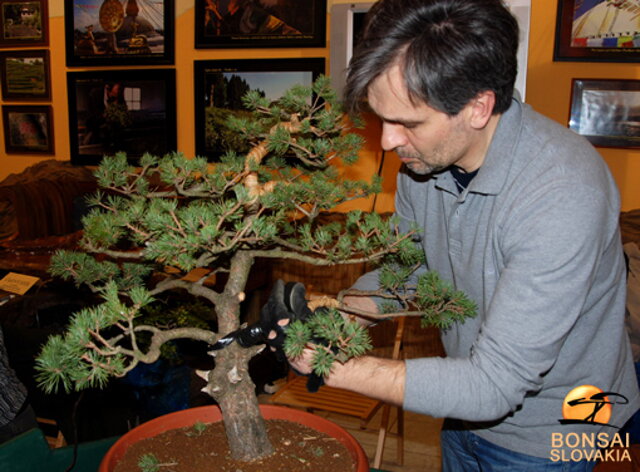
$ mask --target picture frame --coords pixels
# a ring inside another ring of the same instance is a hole
[[[598,79],[573,79],[569,123],[569,128],[579,134],[585,136],[594,146],[624,148],[640,148],[640,80]]]
[[[2,105],[4,132],[5,150],[7,154],[54,154],[53,114],[52,107],[48,105]]]
[[[8,101],[14,100],[21,101],[46,101],[51,99],[50,61],[48,50],[16,50],[14,51],[0,51],[0,81],[3,100]]]
[[[271,0],[265,3],[258,0],[195,0],[195,48],[266,48],[289,47],[324,47],[326,43],[326,30],[327,0]]]
[[[177,149],[176,113],[176,77],[174,69],[127,69],[78,72],[68,72],[67,77],[71,163],[75,165],[97,165],[105,155],[113,155],[118,152],[125,152],[133,164],[147,152],[159,157]]]
[[[625,62],[640,62],[640,29],[637,25],[637,7],[626,1],[590,0],[558,0],[554,56],[554,61]]]
[[[102,66],[169,65],[174,63],[175,33],[175,0],[156,0],[152,2],[139,0],[130,0],[124,5],[121,0],[84,0],[80,2],[65,1],[65,29],[66,63],[68,67]]]
[[[243,114],[241,97],[251,89],[259,89],[270,99],[278,99],[284,91],[297,84],[310,86],[317,77],[325,72],[325,58],[296,58],[287,59],[207,60],[194,61],[194,67],[196,154],[211,161],[217,161],[227,151],[243,152],[242,143],[234,141],[234,137],[225,126],[230,113]],[[233,82],[233,88],[228,87],[229,82]]]
[[[24,1],[12,0],[0,0],[0,48],[17,47],[47,46],[49,41],[49,22],[48,5],[47,0],[28,0]]]

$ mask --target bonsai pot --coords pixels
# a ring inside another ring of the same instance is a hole
[[[154,419],[142,424],[131,430],[118,439],[108,451],[101,462],[98,472],[112,472],[118,462],[124,455],[129,445],[172,429],[191,426],[197,422],[210,423],[223,420],[218,406],[204,406],[175,412]],[[303,424],[335,438],[346,447],[356,464],[356,472],[369,472],[368,460],[362,447],[349,432],[340,426],[326,419],[310,413],[285,407],[270,405],[260,405],[261,412],[265,420],[274,419],[286,420]]]

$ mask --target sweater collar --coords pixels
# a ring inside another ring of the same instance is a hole
[[[491,195],[499,194],[505,183],[514,158],[514,152],[518,143],[522,123],[523,103],[514,97],[510,107],[500,118],[483,163],[479,169],[478,173],[464,193],[475,193]],[[436,185],[443,190],[453,193],[457,193],[457,189],[454,181],[449,171],[433,175],[438,181]]]

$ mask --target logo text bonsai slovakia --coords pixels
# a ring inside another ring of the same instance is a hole
[[[551,437],[551,444],[550,459],[555,462],[581,461],[583,460],[616,462],[631,461],[629,450],[630,441],[629,434],[602,432],[552,432]],[[582,385],[572,390],[566,395],[562,407],[563,418],[558,422],[563,425],[576,424],[599,426],[607,426],[619,430],[619,426],[609,424],[613,405],[628,405],[628,399],[620,394],[612,392],[605,392],[597,387],[590,385]]]

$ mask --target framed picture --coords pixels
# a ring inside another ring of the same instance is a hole
[[[266,97],[273,100],[281,97],[284,92],[292,86],[297,84],[310,86],[319,75],[324,73],[325,63],[324,58],[298,58],[294,59],[238,60],[195,61],[195,110],[196,154],[215,161],[227,151],[247,152],[246,145],[235,136],[226,125],[229,114],[240,115],[247,113],[242,104],[242,98],[249,90],[258,90]]]
[[[554,60],[559,61],[623,62],[640,62],[640,24],[637,20],[638,8],[634,2],[614,0],[559,0],[557,18],[554,56]]]
[[[606,147],[614,147],[635,148],[640,147],[640,80],[573,79],[572,84],[572,95],[570,113],[569,127],[576,132],[584,136],[595,145]]]
[[[54,137],[53,132],[52,109],[50,106],[16,106],[5,105],[2,107],[4,128],[5,149],[7,154],[13,153],[26,154],[54,154]]]
[[[33,100],[49,100],[51,96],[50,85],[50,63],[48,50],[21,50],[17,51],[0,51],[0,79],[2,91],[2,96],[5,101],[14,100],[26,101]]]
[[[324,47],[326,40],[326,24],[327,0],[195,0],[195,48],[262,48],[285,47]]]
[[[48,17],[47,0],[29,0],[25,1],[9,0],[0,0],[0,47],[40,46],[44,46],[48,45]]]
[[[87,0],[80,1],[65,1],[66,66],[76,66],[174,64],[174,0]]]
[[[97,165],[104,155],[112,155],[120,151],[125,152],[133,163],[146,152],[159,156],[175,150],[177,146],[176,127],[176,108],[175,69],[131,69],[127,70],[108,70],[84,72],[69,72],[67,76],[71,162],[78,165]]]

